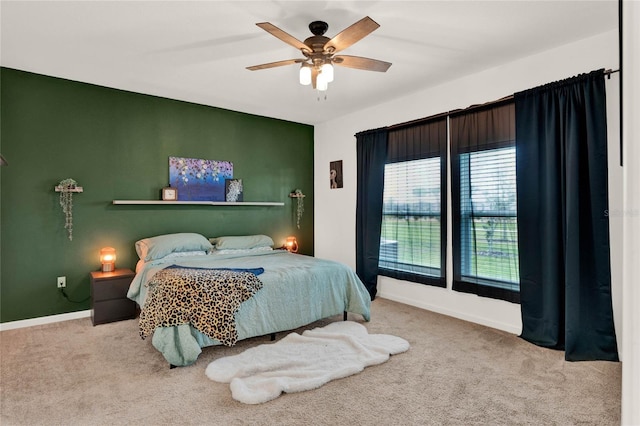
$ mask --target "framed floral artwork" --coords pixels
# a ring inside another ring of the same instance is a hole
[[[177,194],[179,201],[225,201],[225,180],[233,178],[233,163],[228,161],[222,161],[202,159],[178,157],[169,157],[169,178],[170,186],[178,189]]]

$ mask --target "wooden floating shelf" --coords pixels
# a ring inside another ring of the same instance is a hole
[[[284,206],[284,202],[235,202],[201,201],[174,201],[152,200],[113,200],[113,205],[196,205],[219,206]]]
[[[77,186],[73,188],[69,189],[65,189],[61,186],[59,185],[54,187],[56,193],[57,192],[67,192],[82,193],[83,191],[83,187]]]

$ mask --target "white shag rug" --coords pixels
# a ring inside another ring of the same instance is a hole
[[[345,321],[332,323],[324,327],[305,331],[302,335],[295,333],[291,333],[276,343],[260,345],[246,350],[240,354],[221,358],[209,363],[205,373],[211,380],[230,384],[233,399],[248,404],[260,404],[276,398],[283,392],[293,393],[317,388],[332,380],[349,376],[361,372],[365,367],[383,363],[388,360],[390,355],[408,351],[410,344],[405,340],[396,336],[381,334],[369,334],[364,326],[356,322]]]

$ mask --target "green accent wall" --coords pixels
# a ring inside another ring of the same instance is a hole
[[[313,126],[306,125],[40,75],[6,68],[0,68],[0,152],[10,165],[0,168],[0,291],[0,321],[5,322],[90,309],[89,271],[100,270],[99,249],[109,245],[117,249],[116,267],[134,268],[138,260],[133,243],[142,238],[174,232],[197,232],[206,236],[264,234],[271,236],[279,246],[289,234],[297,236],[302,254],[313,255]],[[245,201],[266,201],[285,202],[284,206],[148,206],[112,205],[113,199],[159,200],[161,188],[168,185],[170,156],[232,161],[234,166],[234,177],[243,179]],[[74,178],[85,192],[73,195],[73,241],[69,240],[64,226],[65,220],[54,185],[66,178]],[[296,229],[295,202],[287,195],[298,187],[305,193],[305,210],[300,229]],[[67,276],[67,294],[79,303],[71,303],[62,296],[56,286],[56,276]]]

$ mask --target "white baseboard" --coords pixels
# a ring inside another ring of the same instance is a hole
[[[0,323],[0,331],[4,331],[14,329],[46,324],[64,321],[76,319],[86,318],[91,316],[91,310],[86,310],[84,311],[80,311],[62,314],[48,316],[10,322]]]
[[[412,299],[380,292],[379,297],[427,310],[459,319],[478,324],[493,328],[517,335],[521,333],[520,327],[515,327],[511,324],[499,322],[485,318],[467,314],[463,312],[455,311],[443,308],[441,306],[433,305]]]

